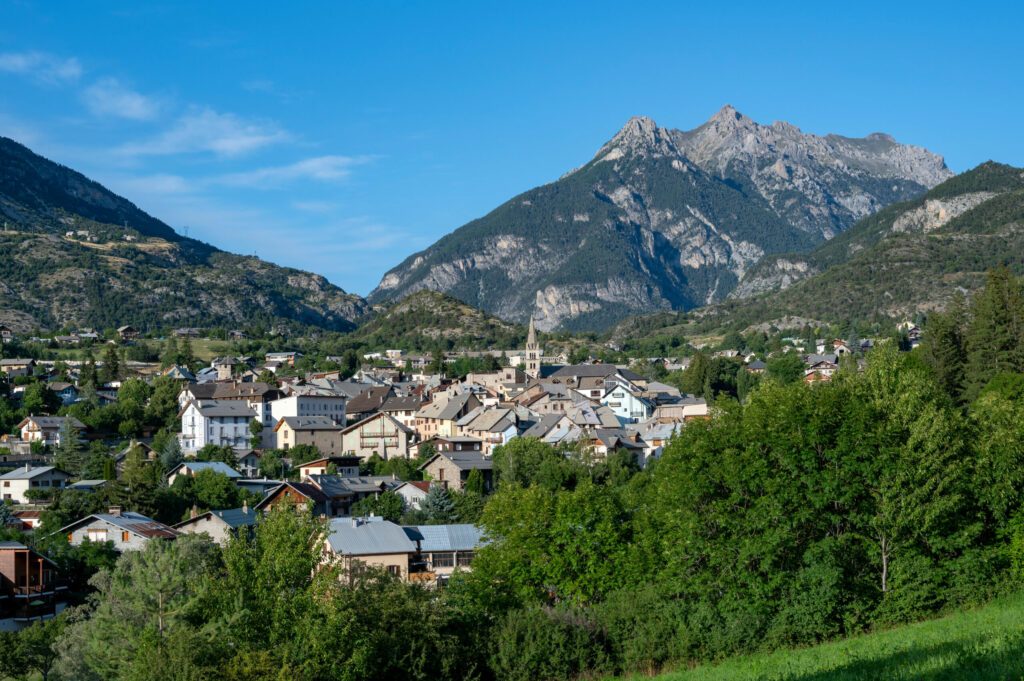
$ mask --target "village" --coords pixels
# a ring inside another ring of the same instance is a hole
[[[132,455],[170,490],[183,478],[218,479],[240,490],[241,506],[227,508],[191,507],[178,522],[163,522],[120,504],[75,519],[54,532],[72,547],[106,543],[118,552],[142,549],[150,541],[169,541],[186,534],[204,534],[221,544],[240,532],[251,532],[262,513],[281,506],[307,509],[330,524],[326,546],[350,572],[376,567],[408,582],[441,588],[456,570],[471,570],[474,554],[487,540],[480,528],[453,516],[432,517],[423,510],[460,494],[489,495],[495,488],[494,453],[517,438],[532,439],[597,462],[617,455],[639,469],[658,458],[669,440],[691,421],[708,417],[713,406],[705,399],[621,365],[592,361],[569,365],[565,356],[545,356],[531,319],[525,349],[447,354],[446,363],[464,356],[502,358],[497,370],[471,372],[457,379],[430,370],[432,358],[392,349],[363,354],[364,367],[347,378],[336,370],[295,373],[301,352],[278,350],[258,358],[221,355],[200,368],[176,364],[162,369],[138,363],[124,367],[124,378],[175,385],[174,438],[155,447],[153,438],[134,437],[117,445],[101,478],[62,469],[59,451],[91,440],[93,450],[102,448],[82,420],[61,413],[84,399],[115,405],[124,380],[113,380],[89,390],[82,362],[58,374],[54,361],[13,358],[0,359],[0,371],[9,386],[9,401],[19,403],[32,383],[46,385],[57,411],[27,414],[11,433],[0,436],[0,491],[8,527],[30,533],[42,531],[41,519],[54,498],[65,492],[96,494],[123,475]],[[0,541],[0,628],[14,630],[60,613],[66,604],[67,580],[48,557],[21,541]],[[805,384],[830,381],[845,355],[863,357],[874,341],[861,341],[856,348],[839,339],[817,341],[813,351],[799,355]],[[738,363],[749,376],[764,374],[771,356],[717,349],[709,355]],[[643,358],[677,372],[687,370],[694,358]],[[133,344],[140,336],[133,327],[121,327],[108,346]],[[65,344],[96,341],[85,333],[42,340]],[[389,518],[371,511],[386,497],[399,509]],[[921,331],[909,321],[900,328],[913,347]],[[781,354],[800,354],[800,339],[792,338]],[[6,326],[0,332],[6,346],[18,340]],[[179,337],[199,338],[199,329],[176,330]]]

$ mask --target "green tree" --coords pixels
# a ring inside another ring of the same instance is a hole
[[[945,313],[934,313],[929,316],[923,339],[921,350],[926,360],[931,366],[939,383],[951,398],[959,400],[964,388],[966,357],[964,330],[965,323],[962,299],[956,299]]]
[[[405,510],[404,498],[394,492],[386,491],[378,495],[367,497],[353,504],[350,515],[355,516],[366,516],[375,515],[393,522],[399,522]]]
[[[806,366],[800,356],[793,352],[783,353],[771,358],[766,362],[766,374],[770,377],[784,384],[789,384],[798,382],[803,379]]]
[[[262,448],[262,439],[263,441],[262,433],[264,429],[263,423],[253,418],[249,425],[250,437],[250,448],[254,449],[258,449]]]
[[[432,485],[420,505],[420,509],[424,514],[427,524],[449,524],[456,520],[455,506],[447,489],[440,485]]]
[[[36,675],[44,681],[49,678],[57,657],[55,645],[67,626],[68,615],[63,613],[52,619],[39,622],[17,632],[0,632],[0,649],[3,653],[0,657],[0,675],[16,679],[31,679]]]
[[[99,378],[102,383],[106,384],[118,381],[121,376],[121,369],[120,360],[116,346],[112,344],[108,344],[104,350],[102,371],[100,373]]]
[[[162,369],[166,369],[176,364],[178,360],[179,351],[176,337],[172,334],[165,341],[160,357],[160,364]]]
[[[57,412],[60,407],[60,400],[48,387],[45,383],[39,382],[33,382],[26,387],[22,396],[22,411],[27,415],[34,415],[53,414]]]
[[[1024,367],[1024,300],[1020,284],[1007,268],[1001,267],[990,271],[984,288],[975,297],[971,307],[970,320],[966,334],[965,398],[969,401],[973,400],[992,377],[1000,372],[1019,371]]]
[[[57,467],[77,477],[82,473],[84,462],[83,450],[77,429],[72,424],[70,418],[65,418],[59,430],[59,443],[56,447],[54,460]]]

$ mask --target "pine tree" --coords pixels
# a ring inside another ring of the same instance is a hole
[[[70,418],[65,418],[60,428],[59,435],[60,440],[55,452],[55,463],[58,468],[77,477],[81,473],[83,466],[83,453],[77,430],[73,427]]]
[[[963,302],[962,298],[956,298],[945,313],[933,313],[928,320],[922,345],[923,356],[932,368],[939,383],[954,400],[960,400],[964,387],[966,356],[964,334],[965,324]]]
[[[185,336],[182,341],[178,355],[178,364],[188,367],[191,367],[195,361],[195,358],[191,342],[188,336]]]
[[[978,293],[971,306],[971,318],[966,335],[967,361],[964,382],[965,386],[964,397],[971,402],[994,375],[1004,372],[1018,372],[1024,365],[1024,345],[1020,336],[1024,328],[1024,300],[1020,284],[1006,267],[1001,267],[990,271],[984,289]]]
[[[421,510],[424,514],[428,524],[446,524],[452,522],[455,518],[455,506],[447,489],[440,485],[431,485],[427,494],[421,502]]]
[[[172,334],[166,339],[160,360],[162,370],[177,364],[179,351],[176,339]]]
[[[121,374],[120,363],[116,347],[112,345],[108,345],[104,352],[102,371],[100,377],[103,383],[110,383],[119,380]]]

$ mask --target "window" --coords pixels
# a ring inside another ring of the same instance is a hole
[[[441,568],[451,568],[455,566],[455,554],[450,552],[446,552],[442,553],[435,553],[431,554],[431,564],[434,569]]]
[[[470,566],[472,561],[474,557],[474,551],[464,551],[457,554],[457,565],[460,567],[466,567]]]
[[[87,538],[92,542],[103,542],[107,541],[107,530],[102,528],[91,528],[87,530]]]
[[[122,531],[121,535],[121,539],[122,543],[127,543],[129,540],[129,532],[127,531]]]
[[[397,576],[401,575],[401,570],[399,566],[395,565],[388,565],[387,568],[387,572],[392,575]]]

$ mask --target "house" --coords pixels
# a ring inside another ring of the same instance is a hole
[[[266,496],[257,504],[256,511],[267,511],[281,507],[309,507],[315,515],[327,516],[331,514],[331,499],[315,485],[309,482],[282,482],[268,492]]]
[[[256,525],[258,514],[256,508],[249,508],[247,504],[243,504],[242,508],[222,510],[212,510],[199,514],[194,514],[188,519],[173,526],[174,530],[181,534],[206,534],[215,542],[222,546],[226,544],[229,539],[242,531],[248,531]]]
[[[423,402],[420,397],[413,395],[404,397],[394,396],[387,399],[378,410],[391,416],[408,428],[415,430],[416,422],[416,414],[423,407]]]
[[[201,402],[211,400],[246,403],[255,413],[255,418],[267,427],[277,422],[272,412],[271,405],[281,394],[280,390],[274,385],[259,381],[241,382],[236,380],[228,382],[209,382],[189,383],[184,385],[178,396],[179,407],[183,409],[191,401]]]
[[[138,330],[129,325],[118,327],[117,332],[122,341],[129,341],[136,340],[139,336]]]
[[[473,393],[463,393],[451,396],[442,393],[436,395],[434,401],[420,409],[416,415],[416,430],[421,440],[427,440],[435,436],[456,436],[458,432],[457,421],[471,411],[481,406],[481,401]]]
[[[417,544],[417,557],[422,564],[426,572],[432,575],[438,585],[444,585],[456,570],[468,570],[477,550],[485,544],[482,529],[470,524],[451,524],[453,525],[409,526],[403,528],[408,536]]]
[[[11,541],[0,541],[0,631],[16,631],[28,626],[33,622],[49,619],[63,611],[67,603],[67,588],[54,562],[19,542]]]
[[[0,476],[0,502],[8,502],[16,504],[27,504],[32,502],[27,493],[31,490],[49,491],[53,489],[64,489],[71,477],[68,473],[52,466],[33,467],[27,466],[16,469]]]
[[[471,471],[480,470],[483,475],[485,492],[492,489],[492,477],[493,463],[491,459],[486,458],[478,451],[440,451],[421,465],[420,469],[429,476],[432,481],[442,485],[447,489],[458,491],[462,490]]]
[[[14,331],[10,328],[4,325],[0,325],[0,343],[9,343],[13,341],[15,337]]]
[[[638,464],[643,465],[645,461],[645,454],[646,444],[640,438],[638,432],[621,429],[610,429],[604,428],[586,432],[585,437],[581,439],[597,457],[606,458],[609,453],[623,451],[631,455]]]
[[[15,378],[21,376],[27,376],[33,373],[36,364],[35,359],[11,358],[0,359],[0,373],[4,373],[10,378]]]
[[[765,362],[761,360],[755,359],[747,364],[745,367],[749,373],[758,374],[763,374],[766,370],[767,366]]]
[[[117,473],[120,475],[123,471],[129,454],[136,448],[140,450],[144,462],[153,463],[159,459],[157,452],[148,444],[134,440],[130,440],[129,444],[114,456]]]
[[[366,518],[339,518],[331,521],[326,548],[341,561],[343,570],[351,576],[366,568],[380,568],[399,578],[409,580],[411,563],[418,550],[416,542],[412,540],[401,526],[380,518],[370,517]]]
[[[395,418],[386,413],[377,413],[358,423],[349,426],[342,431],[342,450],[345,455],[365,460],[376,454],[383,459],[402,458],[412,458],[414,431],[404,425]]]
[[[421,503],[429,491],[430,481],[406,481],[396,487],[391,491],[403,498],[406,508],[419,509]]]
[[[37,528],[41,525],[41,519],[42,511],[38,510],[19,510],[13,512],[14,517],[21,522],[25,530],[33,530]]]
[[[427,441],[438,452],[483,452],[483,442],[479,438],[466,436],[459,436],[443,437],[439,436]]]
[[[807,383],[830,381],[833,375],[838,369],[838,356],[835,354],[813,354],[805,356],[804,361],[806,366],[804,380]]]
[[[486,409],[479,407],[469,413],[457,422],[459,435],[481,440],[484,453],[489,456],[495,447],[505,444],[510,440],[518,435],[517,418],[515,410],[508,408],[498,408]]]
[[[642,397],[639,393],[629,389],[626,384],[618,384],[608,390],[600,400],[601,404],[611,409],[620,424],[635,424],[650,418],[654,410],[654,405],[651,400]]]
[[[17,427],[21,432],[21,439],[25,442],[40,442],[48,446],[59,446],[61,442],[61,431],[67,421],[76,432],[85,429],[85,425],[74,417],[36,416],[29,416],[22,420]]]
[[[286,352],[274,352],[266,353],[265,358],[266,364],[277,363],[281,365],[286,365],[290,367],[294,366],[296,360],[300,357],[302,357],[302,353],[293,351]]]
[[[187,461],[179,464],[169,472],[166,476],[168,486],[172,486],[178,478],[184,476],[193,478],[199,473],[205,471],[210,471],[225,475],[233,481],[243,477],[240,473],[221,461]]]
[[[256,416],[255,411],[244,402],[224,400],[204,400],[202,401],[191,401],[180,411],[181,429],[179,438],[183,452],[195,452],[207,445],[227,446],[237,449],[248,448],[251,435],[249,426]]]
[[[386,402],[396,394],[392,386],[375,386],[368,388],[349,401],[347,407],[347,419],[349,423],[357,423],[377,413]]]
[[[339,475],[320,474],[311,476],[302,482],[314,485],[328,500],[324,514],[333,517],[346,516],[350,514],[352,505],[357,502],[368,497],[377,497],[391,485],[398,483],[393,478],[376,476],[356,477],[343,477]]]
[[[199,338],[201,334],[200,329],[192,327],[186,327],[174,329],[172,333],[175,337],[192,339]]]
[[[662,422],[673,422],[686,421],[698,418],[707,418],[710,413],[706,399],[687,394],[670,402],[660,404],[654,409],[653,419]]]
[[[177,538],[178,534],[176,530],[139,513],[124,511],[119,507],[112,507],[107,514],[94,514],[81,519],[61,529],[60,532],[65,535],[72,546],[80,546],[84,541],[97,542],[112,542],[114,549],[120,551],[142,549],[150,540],[157,539],[164,540]]]
[[[68,406],[78,401],[80,393],[78,389],[74,384],[62,381],[55,381],[48,384],[48,388],[58,396],[64,406]]]
[[[275,420],[287,417],[305,417],[320,416],[330,418],[335,424],[346,425],[346,407],[347,397],[329,389],[313,385],[298,385],[292,387],[289,394],[272,401],[269,406]]]
[[[248,337],[243,331],[239,330],[230,330],[228,333],[228,338],[235,341],[242,340],[246,340]]]
[[[299,465],[299,478],[303,480],[314,475],[323,475],[328,474],[328,469],[333,465],[337,475],[344,477],[359,477],[359,457],[350,456],[333,456],[322,458]]]
[[[210,366],[217,372],[217,381],[223,381],[230,380],[233,376],[235,367],[241,364],[237,358],[233,357],[219,357],[213,359]]]
[[[325,416],[290,416],[281,418],[274,427],[277,449],[287,450],[297,445],[307,445],[316,447],[321,453],[332,455],[341,454],[343,450],[342,426]]]
[[[254,477],[259,474],[260,460],[260,453],[252,449],[240,449],[235,451],[236,461],[236,469],[245,477]]]

